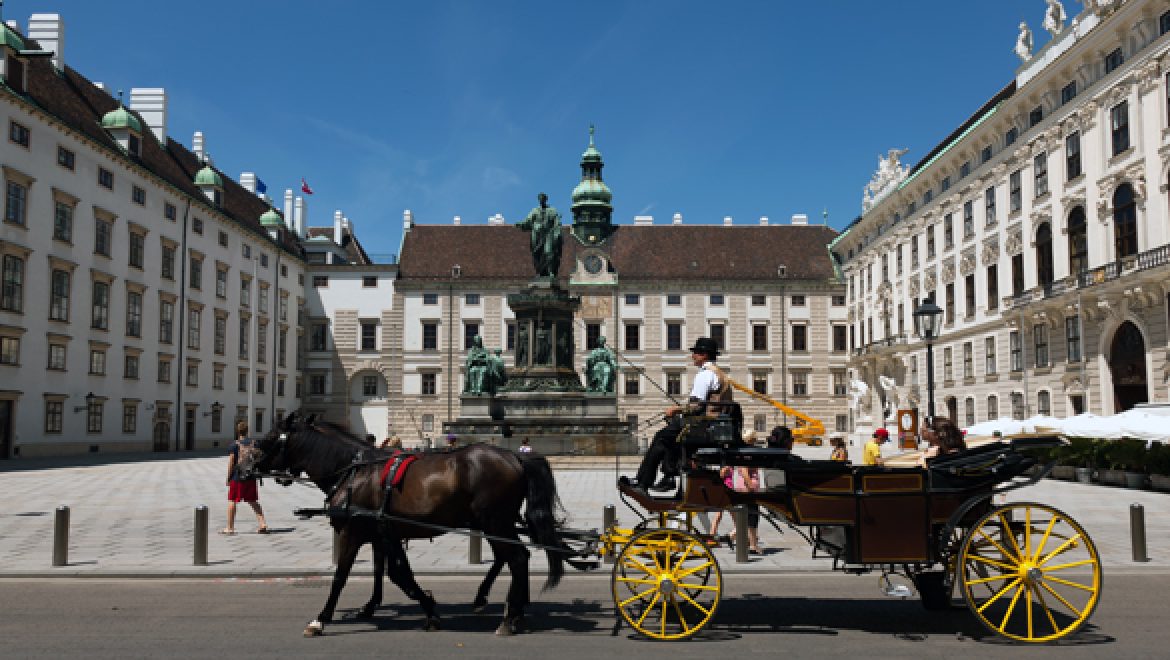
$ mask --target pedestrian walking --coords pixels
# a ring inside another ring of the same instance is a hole
[[[257,534],[267,534],[269,530],[262,508],[258,500],[258,480],[254,478],[240,478],[236,469],[239,464],[241,450],[251,446],[251,441],[248,437],[248,424],[241,420],[236,427],[236,440],[231,447],[229,455],[229,462],[227,478],[228,491],[227,526],[219,532],[223,535],[236,535],[235,523],[237,503],[242,501],[248,503],[257,517],[258,523]]]

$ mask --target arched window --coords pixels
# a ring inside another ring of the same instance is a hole
[[[1077,206],[1070,213],[1068,217],[1067,232],[1069,244],[1069,271],[1074,277],[1088,269],[1088,250],[1086,213],[1082,206]]]
[[[998,410],[998,398],[994,394],[987,397],[987,420],[993,420],[998,419],[999,415]]]
[[[1046,290],[1051,287],[1054,277],[1053,251],[1052,244],[1052,233],[1050,223],[1045,222],[1038,227],[1035,240],[1036,244],[1037,276],[1039,286]]]
[[[1138,254],[1137,219],[1133,188],[1128,182],[1118,187],[1113,197],[1113,208],[1114,232],[1116,255],[1118,259]]]
[[[1043,390],[1037,393],[1037,414],[1046,416],[1051,414],[1051,395],[1047,390]]]
[[[965,399],[965,426],[973,426],[976,422],[975,400],[972,396]]]

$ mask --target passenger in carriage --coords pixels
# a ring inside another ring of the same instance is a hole
[[[932,419],[928,418],[922,429],[922,438],[931,445],[920,456],[919,463],[920,467],[926,467],[928,461],[939,456],[960,452],[967,448],[962,432],[953,421],[948,418],[936,418]]]
[[[671,406],[664,412],[667,422],[666,426],[657,432],[637,472],[634,486],[646,490],[672,490],[678,487],[676,478],[680,474],[681,448],[679,437],[683,430],[682,413],[699,414],[707,412],[709,402],[731,401],[731,387],[727,378],[715,363],[719,354],[718,345],[712,338],[700,337],[691,349],[691,358],[694,365],[699,371],[695,378],[688,402],[685,406]],[[660,465],[664,476],[659,482],[653,483]]]

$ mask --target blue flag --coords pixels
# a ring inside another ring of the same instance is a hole
[[[267,192],[267,187],[265,183],[257,177],[256,180],[256,194],[263,194]]]

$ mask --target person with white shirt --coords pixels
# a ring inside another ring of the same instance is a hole
[[[700,337],[690,350],[693,364],[700,370],[696,377],[686,406],[671,406],[664,413],[668,424],[656,434],[637,472],[635,487],[647,490],[670,490],[676,488],[676,477],[680,474],[681,448],[679,436],[683,428],[680,416],[683,411],[692,414],[705,412],[709,401],[729,400],[731,389],[728,380],[715,363],[719,354],[718,345],[712,338]],[[653,482],[660,465],[664,475],[658,483]]]

